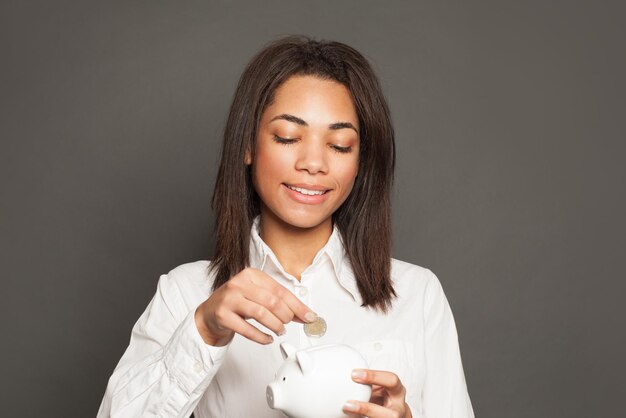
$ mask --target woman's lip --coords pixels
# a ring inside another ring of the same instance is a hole
[[[333,190],[329,188],[324,186],[319,185],[303,184],[293,184],[283,183],[284,185],[294,187],[300,188],[313,191],[326,191]]]
[[[326,191],[325,193],[318,195],[306,195],[289,188],[286,184],[282,184],[287,195],[293,200],[299,203],[303,204],[314,205],[322,203],[327,199],[330,194],[331,190],[325,189],[321,189]]]

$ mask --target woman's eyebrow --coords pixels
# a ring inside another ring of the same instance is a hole
[[[294,123],[299,124],[297,125],[308,127],[308,123],[304,121],[304,120],[293,115],[287,114],[282,114],[271,118],[270,122],[281,119]],[[358,134],[357,130],[352,123],[348,122],[337,122],[329,125],[329,129],[333,130],[346,129],[344,128],[353,129]]]
[[[352,123],[348,122],[338,122],[330,125],[329,124],[329,129],[333,130],[344,129],[344,128],[353,129],[358,134],[357,130]]]

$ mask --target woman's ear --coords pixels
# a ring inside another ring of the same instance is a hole
[[[252,159],[250,149],[246,150],[244,158],[244,163],[247,165],[251,165],[252,163]]]

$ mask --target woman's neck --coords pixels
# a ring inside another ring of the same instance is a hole
[[[333,226],[331,217],[317,226],[310,228],[300,228],[286,223],[272,214],[262,213],[260,220],[260,235],[263,240],[272,250],[285,271],[299,280],[301,279],[301,274],[312,262],[316,254],[327,242],[333,230]]]

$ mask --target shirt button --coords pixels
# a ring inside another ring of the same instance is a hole
[[[303,297],[307,295],[308,291],[307,289],[303,287],[304,288],[300,288],[298,294],[299,292],[299,295]]]
[[[380,342],[376,342],[373,347],[376,351],[380,351],[383,347],[383,346]]]
[[[199,373],[200,372],[203,370],[203,366],[201,362],[196,362],[194,366],[194,370]]]

